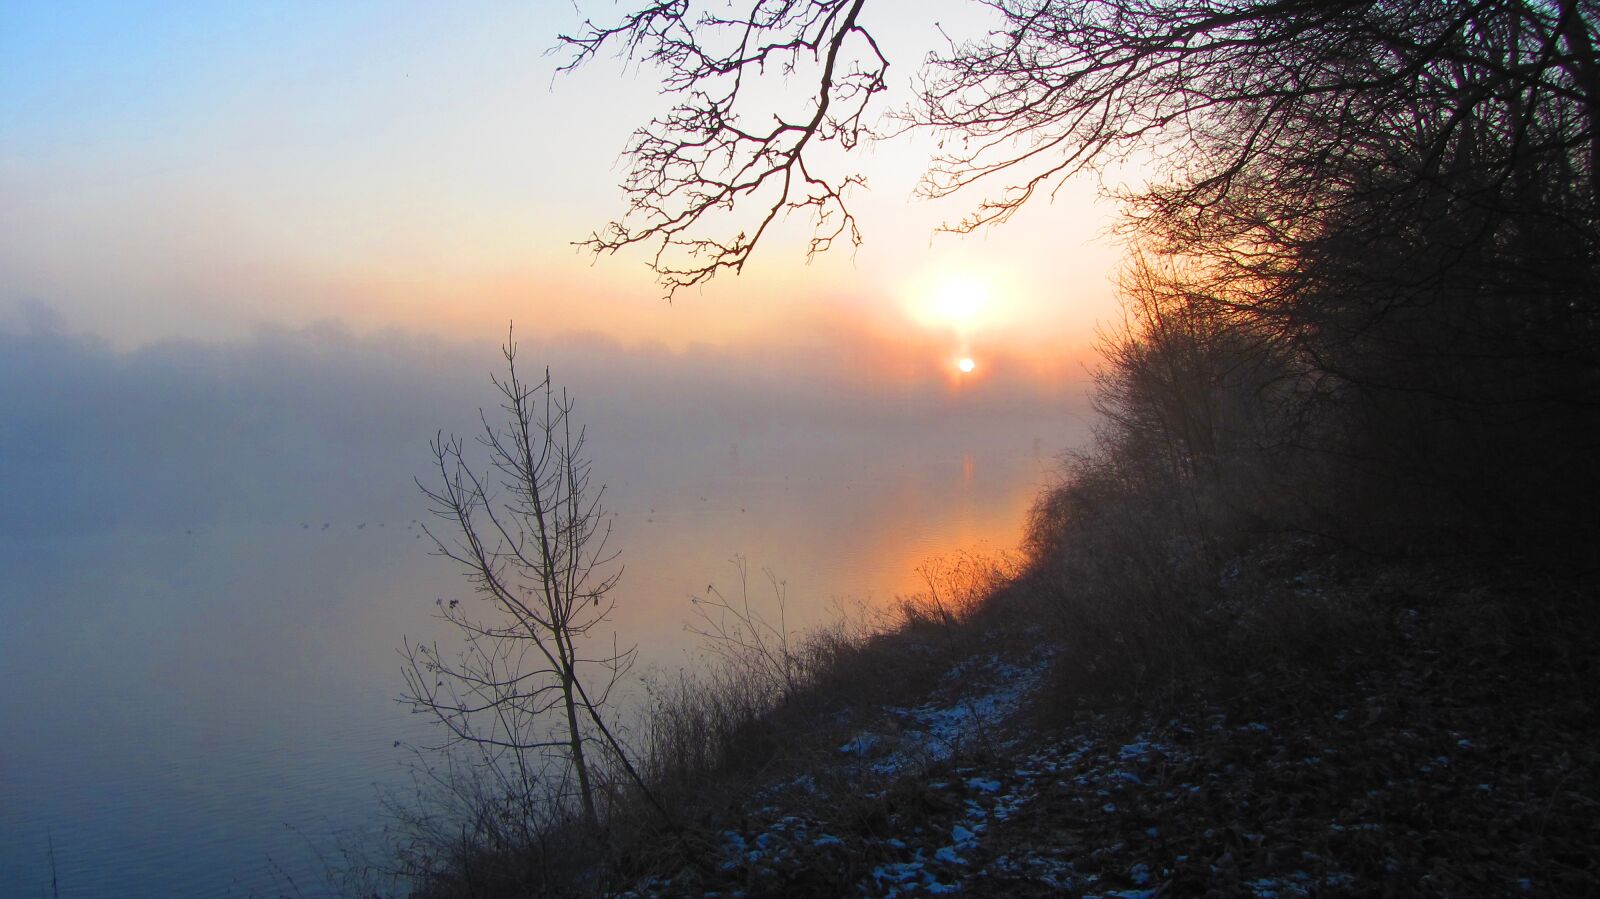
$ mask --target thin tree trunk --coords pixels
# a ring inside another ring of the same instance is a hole
[[[598,829],[598,820],[584,750],[574,692],[575,676],[570,670],[562,673],[563,681],[562,688],[569,733],[571,759],[578,781],[585,825],[592,833]]]

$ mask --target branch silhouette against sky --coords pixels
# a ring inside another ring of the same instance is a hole
[[[1390,0],[1330,3],[1307,0],[999,0],[983,3],[992,24],[984,34],[944,34],[944,45],[924,59],[903,101],[887,77],[890,62],[873,33],[909,29],[906,7],[877,0],[753,0],[727,8],[676,0],[645,5],[608,24],[593,24],[561,40],[573,52],[567,70],[610,50],[658,75],[674,107],[639,129],[627,151],[626,212],[584,242],[601,254],[642,244],[667,295],[743,267],[777,221],[796,212],[811,217],[810,254],[863,239],[846,199],[863,181],[840,157],[874,139],[925,130],[940,137],[918,191],[927,198],[979,193],[968,214],[944,227],[963,233],[1002,222],[1073,177],[1130,161],[1152,178],[1123,192],[1132,217],[1169,234],[1208,229],[1207,242],[1236,248],[1291,243],[1336,212],[1340,201],[1400,177],[1448,184],[1476,203],[1511,203],[1500,189],[1533,164],[1556,167],[1579,186],[1554,213],[1577,225],[1593,221],[1600,107],[1600,57],[1594,49],[1600,5],[1579,0]],[[1464,169],[1478,174],[1471,186],[1453,176]]]

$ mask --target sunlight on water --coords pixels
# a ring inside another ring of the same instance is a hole
[[[403,491],[386,513],[356,496],[327,495],[300,520],[273,525],[216,524],[194,528],[122,528],[107,535],[0,542],[0,562],[10,575],[3,610],[11,624],[0,635],[0,722],[8,736],[0,769],[0,894],[30,896],[49,884],[52,843],[63,896],[249,895],[321,890],[323,861],[340,863],[339,845],[375,846],[383,823],[377,789],[405,790],[404,754],[394,742],[424,740],[429,732],[397,702],[400,641],[440,634],[431,614],[435,597],[470,597],[464,580],[429,549],[414,518],[423,515],[421,498]],[[1052,469],[1038,451],[1037,420],[987,421],[982,432],[933,423],[909,440],[846,427],[801,438],[777,428],[698,434],[695,445],[717,449],[653,459],[596,442],[595,469],[611,474],[607,495],[625,568],[614,625],[620,641],[639,643],[641,669],[665,669],[694,660],[695,639],[684,630],[690,598],[713,584],[730,588],[736,556],[786,582],[792,623],[801,628],[824,622],[836,600],[860,600],[877,607],[920,587],[916,567],[931,557],[966,549],[1004,550],[1016,546],[1026,506]],[[1049,446],[1066,442],[1059,424],[1043,433]]]

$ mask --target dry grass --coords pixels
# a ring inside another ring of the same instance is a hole
[[[470,765],[438,758],[418,766],[417,798],[393,807],[401,838],[397,868],[417,896],[439,899],[466,897],[589,895],[644,873],[695,866],[707,855],[706,823],[735,813],[752,792],[777,777],[814,770],[845,738],[853,711],[878,702],[902,701],[921,694],[950,665],[953,654],[969,643],[970,622],[987,594],[1011,574],[1002,562],[970,554],[926,566],[929,594],[904,599],[894,614],[877,617],[841,608],[828,625],[800,635],[787,626],[784,584],[766,571],[755,585],[742,564],[736,586],[725,594],[714,589],[696,601],[694,629],[705,638],[706,665],[647,680],[646,701],[631,732],[631,760],[648,786],[648,797],[629,783],[615,758],[600,775],[603,817],[600,833],[583,832],[559,783],[546,784],[538,796],[508,789]]]

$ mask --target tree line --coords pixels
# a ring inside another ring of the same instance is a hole
[[[970,214],[946,227],[963,232],[999,224],[1064,181],[1139,160],[1157,175],[1139,188],[1115,187],[1131,252],[1122,283],[1126,319],[1107,336],[1099,396],[1106,446],[1198,513],[1201,495],[1259,527],[1301,528],[1387,551],[1445,544],[1469,548],[1573,546],[1592,535],[1600,384],[1596,204],[1600,191],[1600,4],[1572,0],[995,0],[986,34],[948,35],[917,71],[912,94],[896,108],[878,33],[904,25],[903,10],[871,0],[775,0],[722,6],[681,2],[650,4],[563,38],[577,66],[609,50],[656,67],[675,108],[639,128],[630,149],[626,212],[588,242],[599,253],[646,245],[667,293],[743,267],[776,216],[809,213],[817,226],[812,251],[861,238],[848,204],[860,178],[837,162],[862,143],[923,129],[944,137],[920,184],[926,196],[974,195]]]
[[[863,144],[920,129],[946,138],[921,182],[924,195],[976,197],[956,232],[997,226],[1065,181],[1137,161],[1156,176],[1118,193],[1129,252],[1121,277],[1122,319],[1105,327],[1096,382],[1097,436],[1033,508],[1026,584],[1055,607],[1076,645],[1118,654],[1142,670],[1178,664],[1220,567],[1266,535],[1309,534],[1370,554],[1526,555],[1585,565],[1600,529],[1600,50],[1600,0],[987,0],[994,24],[984,34],[945,36],[898,107],[878,34],[902,12],[883,0],[746,0],[729,5],[659,0],[562,38],[575,67],[611,50],[655,68],[674,108],[640,127],[630,147],[624,213],[587,241],[597,253],[644,247],[667,295],[745,267],[779,217],[807,214],[816,225],[811,252],[863,239],[849,204],[862,179],[840,163]],[[467,637],[462,653],[407,646],[407,698],[471,752],[480,777],[440,781],[493,792],[475,833],[503,834],[508,846],[543,845],[552,811],[571,810],[592,834],[628,802],[672,822],[606,717],[607,694],[627,670],[632,651],[598,650],[589,633],[606,619],[616,578],[599,487],[592,487],[569,400],[544,379],[523,380],[508,340],[502,424],[482,419],[489,469],[472,466],[455,438],[435,441],[436,477],[424,488],[441,523],[437,549],[462,566],[491,612],[441,605],[441,614]],[[775,686],[719,720],[749,722],[796,689],[790,648],[771,653],[745,607],[744,635],[723,644],[766,660]],[[704,735],[692,727],[671,737],[686,747]]]

